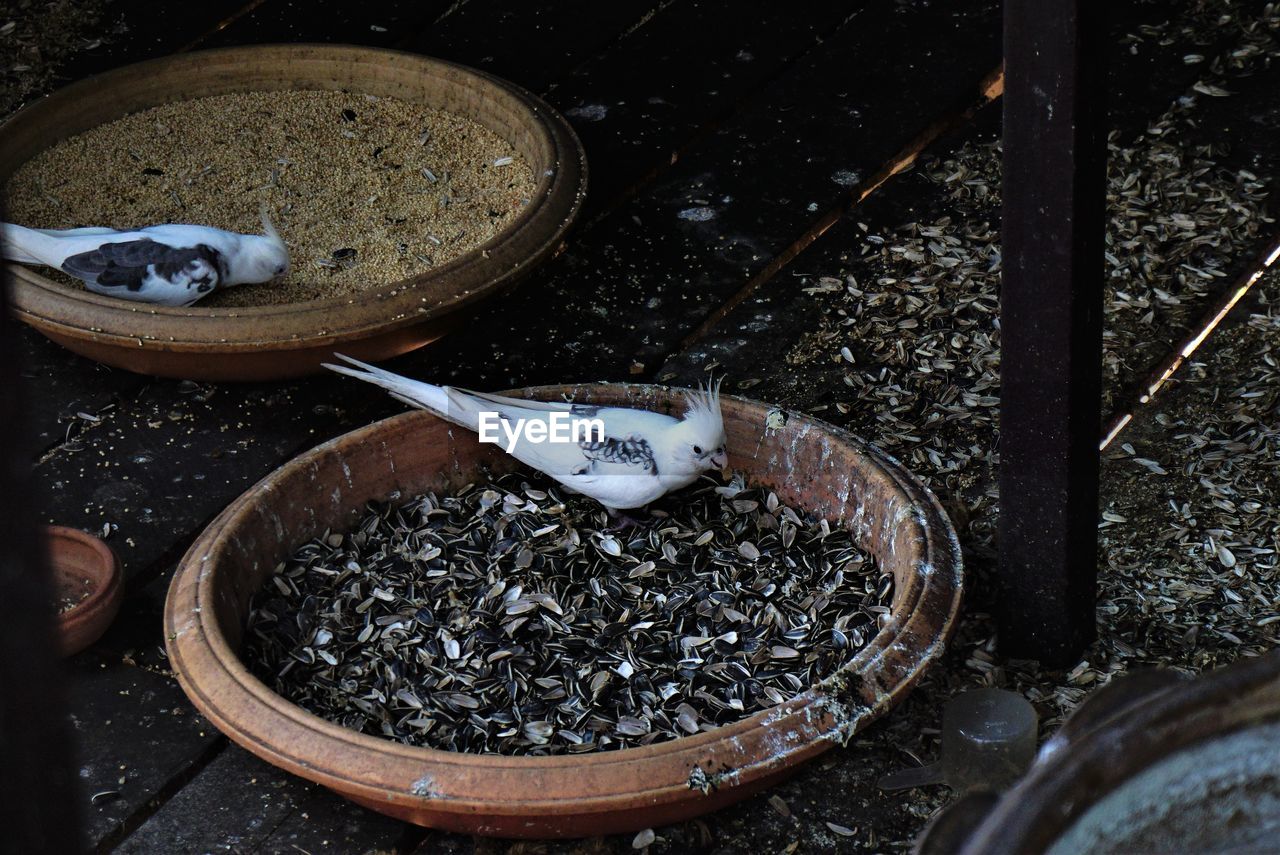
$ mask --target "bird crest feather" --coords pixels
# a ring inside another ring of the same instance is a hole
[[[715,435],[723,431],[723,424],[720,403],[720,391],[721,379],[717,379],[704,385],[700,384],[696,390],[690,390],[685,393],[686,405],[684,421],[697,423],[709,433]]]

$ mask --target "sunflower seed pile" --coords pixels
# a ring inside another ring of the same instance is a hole
[[[833,413],[822,413],[892,451],[914,471],[929,477],[936,490],[988,508],[994,505],[994,485],[989,483],[996,463],[994,437],[999,400],[999,159],[993,147],[968,146],[948,160],[930,163],[908,180],[937,183],[946,194],[935,217],[883,231],[859,222],[859,253],[839,276],[822,277],[811,290],[829,304],[818,331],[806,335],[786,357],[790,365],[808,372],[823,364],[835,376],[818,391],[834,398]],[[795,398],[776,389],[761,394],[777,399]]]
[[[541,476],[513,474],[445,496],[425,495],[403,504],[376,506],[351,534],[325,533],[282,564],[254,599],[243,656],[258,676],[293,703],[343,726],[411,744],[475,753],[554,754],[639,746],[708,730],[785,701],[835,671],[872,637],[889,608],[892,581],[852,542],[848,532],[783,506],[774,493],[746,488],[740,478],[720,487],[709,479],[654,506],[654,522],[626,533],[612,532],[598,503],[568,494]]]

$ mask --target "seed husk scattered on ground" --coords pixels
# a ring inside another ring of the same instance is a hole
[[[90,225],[126,229],[162,223],[196,223],[239,232],[260,233],[259,206],[265,200],[291,253],[291,272],[279,282],[220,290],[200,303],[206,306],[246,306],[288,303],[345,295],[355,299],[360,290],[392,284],[427,272],[495,238],[530,201],[535,185],[531,168],[505,140],[470,118],[400,100],[348,92],[295,90],[222,95],[165,104],[97,127],[56,144],[19,168],[5,190],[9,220],[38,228],[66,228]],[[78,286],[75,279],[50,270],[59,281]]]
[[[942,193],[927,219],[887,228],[865,225],[863,245],[845,269],[816,277],[812,293],[827,306],[822,325],[788,355],[794,365],[830,364],[850,391],[835,403],[833,419],[893,450],[938,491],[960,527],[970,571],[989,574],[998,509],[999,293],[1000,149],[994,142],[966,144],[946,157],[924,160],[913,179],[933,183]],[[1046,728],[1053,728],[1091,689],[1131,666],[1160,664],[1199,671],[1267,650],[1278,638],[1274,501],[1266,499],[1275,442],[1269,422],[1276,353],[1239,347],[1233,334],[1218,332],[1212,341],[1241,354],[1234,385],[1212,393],[1218,403],[1191,416],[1156,412],[1111,451],[1104,466],[1098,642],[1059,684],[1039,672],[1017,669],[1017,680],[1032,700],[1047,705]],[[1227,97],[1234,77],[1251,75],[1280,57],[1280,7],[1270,3],[1260,18],[1222,18],[1223,3],[1202,3],[1204,21],[1231,25],[1237,43],[1205,64],[1203,78],[1133,139],[1109,138],[1105,274],[1104,409],[1191,328],[1212,295],[1223,289],[1277,229],[1266,205],[1269,189],[1257,175],[1232,163],[1229,142],[1201,132],[1205,102]],[[1275,272],[1254,288],[1262,307],[1246,325],[1254,330],[1274,327]],[[1010,672],[984,645],[964,663],[988,682],[1009,678]],[[1173,33],[1145,27],[1134,42],[1167,42]]]
[[[510,473],[488,484],[468,486],[453,496],[427,494],[404,504],[375,506],[352,533],[326,533],[282,563],[253,601],[244,657],[257,674],[285,698],[346,727],[412,744],[476,753],[561,754],[645,745],[711,729],[783,702],[835,672],[874,636],[892,595],[891,581],[842,529],[797,513],[768,491],[706,480],[655,505],[652,524],[625,532],[606,531],[608,517],[594,500],[568,494],[544,477]]]
[[[39,0],[39,2],[7,2],[0,13],[0,118],[5,118],[11,112],[62,82],[58,78],[61,67],[78,54],[97,49],[118,39],[127,31],[119,15],[106,0]]]

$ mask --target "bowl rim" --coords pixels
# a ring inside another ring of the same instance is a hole
[[[635,776],[627,791],[515,799],[510,794],[471,798],[449,792],[448,770],[471,768],[493,773],[579,773],[588,768],[639,766],[657,758],[695,754],[708,747],[727,745],[760,728],[795,726],[811,732],[810,739],[783,746],[764,758],[744,757],[732,781],[763,777],[841,743],[897,702],[942,654],[958,619],[963,589],[963,564],[957,536],[937,497],[890,455],[844,430],[805,415],[789,413],[788,427],[805,432],[816,427],[849,445],[886,473],[916,513],[894,522],[916,527],[920,553],[913,564],[918,582],[868,644],[834,674],[783,703],[709,731],[641,747],[550,756],[471,754],[409,745],[351,730],[319,717],[284,699],[251,673],[218,629],[211,604],[215,595],[210,562],[215,563],[226,533],[254,514],[258,497],[287,475],[314,466],[316,459],[334,454],[339,443],[366,442],[394,426],[437,418],[422,411],[410,411],[369,424],[318,445],[266,476],[227,507],[188,549],[172,581],[165,607],[165,631],[170,663],[184,690],[204,715],[241,745],[292,772],[368,800],[370,807],[401,801],[429,802],[430,809],[459,814],[486,814],[499,802],[506,815],[543,816],[571,806],[574,814],[605,814],[632,806],[639,799],[655,804],[691,789],[689,781],[647,781]],[[332,751],[297,743],[282,745],[267,738],[275,726],[270,719],[300,726],[318,739],[366,753],[371,768],[379,757],[414,761],[432,787],[429,793],[372,784],[333,760]],[[856,670],[908,637],[928,639],[919,656],[898,670],[890,687],[873,686]],[[632,399],[672,399],[684,390],[655,385],[600,383],[515,390],[530,397],[557,396],[568,390],[581,394],[616,391]],[[229,698],[237,705],[249,703],[269,718],[250,722],[223,714]],[[945,604],[945,610],[936,620],[916,607],[925,598]],[[765,414],[772,405],[727,394],[722,400],[732,400]],[[189,660],[205,659],[216,671],[193,678]],[[851,687],[843,711],[837,697],[842,679]]]
[[[137,84],[162,72],[197,69],[211,78],[231,73],[244,61],[270,56],[293,67],[343,62],[356,66],[411,68],[514,109],[554,163],[539,176],[529,204],[502,231],[483,244],[417,277],[364,289],[357,293],[277,305],[236,307],[164,307],[121,300],[64,285],[19,264],[10,265],[11,275],[25,286],[11,288],[14,313],[25,321],[63,336],[132,348],[147,347],[166,351],[235,353],[264,350],[291,350],[340,343],[439,319],[486,298],[537,266],[556,249],[581,210],[588,178],[585,151],[567,119],[536,95],[517,84],[464,65],[411,52],[343,44],[303,43],[223,47],[153,58],[81,79],[23,107],[0,126],[0,160],[7,156],[7,139],[108,87]],[[280,89],[345,88],[295,82]],[[138,335],[143,319],[155,329],[155,334]],[[184,99],[148,99],[152,106]],[[81,323],[73,315],[86,312],[91,320]],[[225,92],[247,91],[228,85]],[[11,168],[20,168],[34,153]],[[44,151],[65,136],[37,150]]]

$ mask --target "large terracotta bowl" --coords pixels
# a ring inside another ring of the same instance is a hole
[[[30,267],[13,265],[12,309],[19,318],[70,350],[108,364],[152,375],[216,381],[273,379],[315,373],[335,349],[370,361],[386,358],[430,343],[460,322],[482,301],[503,292],[555,251],[578,211],[585,191],[586,165],[583,149],[565,119],[528,91],[488,74],[439,60],[395,51],[332,45],[277,45],[222,49],[177,55],[132,65],[80,81],[26,107],[0,127],[0,182],[4,182],[27,160],[66,137],[135,112],[172,101],[234,92],[294,89],[343,89],[429,105],[473,118],[509,142],[531,164],[538,182],[530,204],[502,233],[480,247],[413,279],[366,290],[356,299],[345,296],[277,306],[220,308],[150,306],[98,295],[51,280]]]
[[[732,466],[752,482],[775,490],[781,500],[844,525],[896,580],[890,619],[869,644],[831,678],[781,705],[720,729],[640,748],[556,757],[476,755],[412,747],[334,725],[286,701],[249,673],[238,657],[252,595],[297,546],[327,529],[355,526],[368,502],[471,482],[482,463],[499,472],[519,465],[492,446],[422,411],[403,414],[339,437],[295,459],[246,492],[217,518],[187,552],[170,589],[164,615],[170,662],[193,703],[232,739],[269,761],[371,808],[421,825],[486,835],[524,837],[581,836],[627,831],[682,820],[734,802],[793,772],[798,764],[844,742],[902,699],[928,666],[941,655],[961,606],[961,559],[953,529],[933,495],[891,458],[830,425],[793,414],[779,430],[766,429],[767,404],[725,397],[723,407]],[[656,386],[605,385],[532,388],[516,394],[551,400],[570,394],[575,400],[627,405],[675,413],[683,406],[679,392]]]

